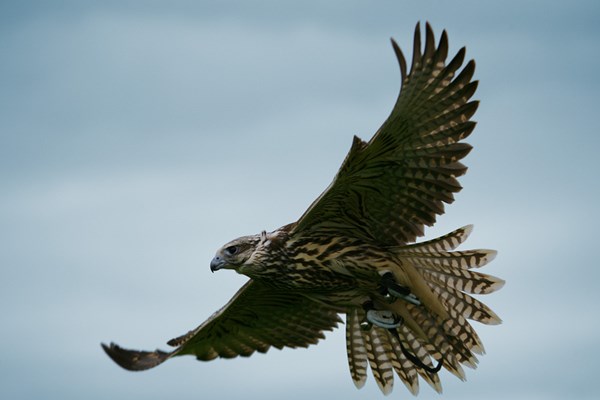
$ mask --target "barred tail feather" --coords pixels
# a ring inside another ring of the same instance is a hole
[[[420,272],[427,282],[436,284],[443,287],[450,287],[465,292],[475,294],[489,294],[499,289],[504,285],[504,281],[498,278],[486,274],[458,269],[442,271],[433,271],[422,267]],[[420,267],[417,263],[415,266]]]
[[[488,294],[496,291],[503,287],[505,281],[494,276],[471,270],[483,267],[494,259],[497,253],[496,251],[483,249],[462,251],[450,251],[444,243],[461,244],[472,230],[472,224],[434,240],[404,247],[398,250],[397,254],[417,269],[426,282],[428,286],[437,296],[447,311],[453,310],[464,317],[486,324],[498,324],[502,321],[490,308],[468,294]],[[434,251],[435,247],[444,250]]]
[[[442,302],[448,310],[453,310],[457,313],[462,315],[466,318],[477,321],[484,324],[491,325],[496,325],[501,323],[502,321],[499,316],[486,305],[480,301],[465,293],[450,287],[444,287],[432,282],[428,282],[428,284],[434,293],[438,295]]]
[[[465,355],[460,354],[462,349],[454,347],[450,339],[451,333],[447,332],[443,329],[444,321],[425,308],[409,305],[410,312],[413,317],[425,330],[427,337],[423,345],[428,354],[437,361],[441,361],[446,369],[463,381],[466,378],[458,360],[464,356],[471,356],[470,352]]]
[[[403,247],[397,252],[401,259],[408,261],[416,269],[447,312],[448,318],[443,319],[423,307],[409,307],[414,318],[425,331],[429,339],[430,350],[434,353],[438,351],[445,356],[444,366],[460,378],[464,380],[464,374],[459,368],[459,363],[474,369],[478,361],[474,354],[483,354],[485,350],[481,341],[468,319],[491,325],[502,323],[500,317],[485,304],[469,294],[487,294],[499,290],[504,284],[503,279],[471,270],[484,266],[495,258],[497,251],[484,249],[461,251],[452,251],[465,240],[472,230],[470,225],[433,240]],[[447,360],[449,353],[453,361]]]
[[[416,337],[409,329],[404,326],[400,326],[397,331],[403,346],[426,366],[433,368],[434,366],[432,358],[438,363],[442,357],[439,354],[435,355],[428,351],[424,342]],[[425,370],[413,364],[412,365],[413,369],[438,393],[442,393],[442,385],[437,373],[433,373]],[[401,353],[401,349],[397,347],[396,351]]]
[[[363,387],[366,381],[367,375],[367,352],[365,342],[362,335],[357,308],[347,313],[346,332],[347,355],[351,376],[355,386],[359,389]]]
[[[403,258],[413,261],[417,261],[422,265],[434,270],[443,270],[448,268],[453,269],[466,269],[479,268],[484,266],[493,260],[496,256],[497,252],[493,250],[481,249],[476,250],[460,251],[417,252],[407,251],[404,247],[399,251]]]
[[[374,377],[381,391],[386,395],[392,391],[394,379],[392,363],[390,357],[392,348],[388,338],[384,331],[381,328],[373,327],[368,331],[362,331],[364,340],[366,344],[367,355],[370,367]]]
[[[392,349],[390,356],[392,363],[392,365],[397,374],[400,379],[411,393],[416,396],[419,391],[419,387],[418,374],[412,362],[402,353],[398,339],[393,335],[387,331]]]
[[[437,253],[454,250],[456,248],[466,240],[473,230],[473,225],[467,225],[452,232],[438,238],[406,246],[396,249],[397,254],[401,255],[415,253]]]

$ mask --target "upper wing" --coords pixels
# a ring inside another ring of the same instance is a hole
[[[113,343],[109,346],[102,344],[105,351],[120,366],[129,370],[142,370],[151,368],[174,356],[188,354],[194,355],[200,360],[209,360],[219,357],[230,358],[238,356],[249,356],[256,351],[265,352],[272,346],[280,349],[284,347],[306,347],[324,337],[322,331],[334,329],[341,320],[335,311],[297,294],[275,290],[251,279],[241,288],[227,304],[198,327],[184,335],[169,341],[169,345],[178,346],[172,353],[158,350],[151,352],[124,349]]]
[[[447,65],[448,42],[446,32],[442,33],[437,49],[431,27],[427,23],[424,50],[421,54],[421,32],[417,23],[414,40],[413,58],[410,73],[406,74],[406,61],[397,44],[392,39],[392,44],[400,65],[402,81],[400,94],[390,116],[367,144],[356,136],[348,154],[332,183],[299,219],[294,232],[326,232],[358,238],[384,245],[396,245],[411,242],[423,234],[424,225],[431,226],[444,210],[443,203],[452,203],[454,194],[461,189],[456,177],[463,175],[467,168],[458,161],[469,153],[471,146],[459,141],[470,135],[476,124],[470,120],[477,108],[478,102],[468,102],[477,88],[477,81],[471,81],[476,64],[471,59],[457,76],[465,55],[463,47]]]

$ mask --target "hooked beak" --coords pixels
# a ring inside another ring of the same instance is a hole
[[[211,272],[214,272],[224,267],[226,263],[224,259],[218,255],[214,257],[211,262],[210,265]]]

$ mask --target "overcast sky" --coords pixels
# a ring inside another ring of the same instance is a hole
[[[488,352],[465,384],[443,372],[444,399],[591,399],[597,395],[596,372],[600,352],[599,291],[600,268],[595,253],[599,219],[598,108],[600,57],[600,2],[596,1],[292,1],[4,1],[0,3],[0,304],[0,397],[7,399],[184,399],[231,398],[294,399],[319,398],[374,399],[382,397],[371,376],[362,390],[355,390],[347,370],[343,329],[327,334],[327,340],[307,350],[274,350],[248,358],[201,363],[188,356],[175,359],[150,372],[132,373],[120,369],[102,353],[99,343],[115,341],[126,347],[152,349],[198,325],[230,298],[246,278],[227,270],[211,275],[208,265],[216,249],[234,237],[273,229],[295,220],[333,178],[355,134],[368,140],[390,112],[399,88],[399,71],[389,40],[393,36],[410,56],[413,31],[416,21],[430,21],[437,35],[447,28],[452,53],[464,46],[477,63],[478,128],[468,142],[476,147],[466,160],[470,172],[461,180],[465,188],[426,236],[431,238],[472,222],[476,229],[465,247],[498,248],[500,256],[485,270],[508,281],[503,291],[483,299],[505,320],[502,326],[477,326]],[[441,398],[422,382],[420,398]],[[393,398],[411,397],[397,380]]]

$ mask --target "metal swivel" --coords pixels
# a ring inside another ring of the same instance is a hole
[[[373,325],[386,329],[394,329],[402,325],[403,321],[402,317],[396,316],[391,310],[377,310],[375,309],[372,301],[368,301],[363,304],[363,308],[366,312],[365,317],[360,323],[361,329],[366,331],[370,330]]]
[[[372,324],[380,327],[386,329],[393,329],[397,328],[402,325],[403,321],[401,317],[397,316],[392,312],[388,310],[369,310],[366,314],[366,320]]]
[[[389,301],[390,297],[401,299],[417,306],[421,304],[420,300],[412,293],[408,287],[402,286],[396,283],[394,276],[391,272],[387,272],[382,275],[380,285],[382,290],[381,291],[382,295]]]

